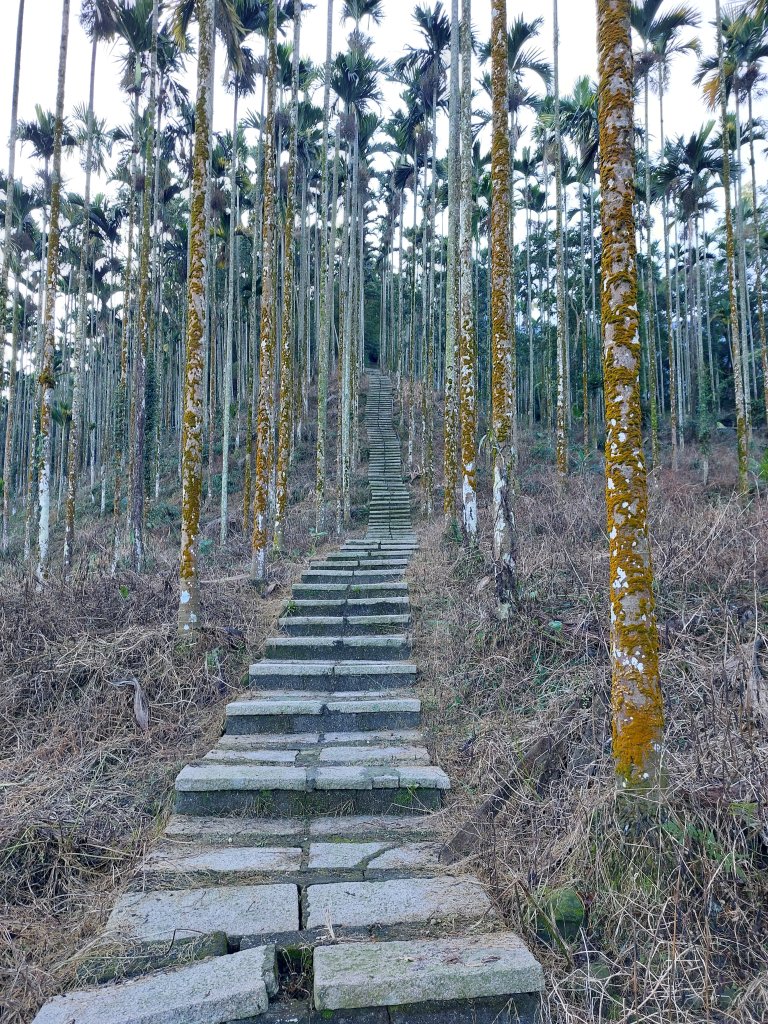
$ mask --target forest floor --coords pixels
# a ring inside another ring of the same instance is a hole
[[[603,1020],[658,1024],[730,1021],[751,1024],[768,1019],[768,728],[754,702],[765,660],[768,581],[765,494],[743,507],[733,497],[731,448],[713,451],[709,486],[699,484],[693,451],[676,477],[663,471],[652,491],[651,512],[668,724],[664,799],[652,806],[617,798],[610,758],[607,570],[602,465],[593,454],[561,485],[546,441],[529,437],[523,447],[517,503],[519,600],[506,621],[496,617],[488,535],[471,554],[441,519],[416,521],[422,545],[411,568],[415,658],[419,665],[430,744],[457,786],[443,817],[446,838],[473,817],[456,848],[486,878],[506,921],[522,933],[546,968],[550,1020],[570,1024]],[[314,454],[311,436],[297,453],[284,552],[271,566],[272,588],[265,597],[247,583],[250,542],[241,532],[237,473],[233,481],[231,540],[220,550],[216,500],[206,509],[202,560],[204,632],[196,649],[176,645],[178,504],[171,463],[162,500],[148,516],[150,564],[143,575],[107,573],[110,523],[84,513],[78,547],[89,554],[68,584],[55,575],[42,595],[16,569],[0,565],[0,662],[4,681],[0,699],[0,993],[0,1020],[22,1024],[47,997],[70,982],[82,949],[93,938],[143,852],[163,827],[178,769],[210,747],[219,735],[224,708],[273,629],[285,594],[315,547],[312,503]],[[150,710],[147,735],[134,716],[135,680]],[[352,504],[364,523],[365,479],[357,479]],[[479,824],[476,809],[496,790],[501,799]],[[481,481],[481,525],[489,522],[487,481]]]
[[[468,552],[438,518],[420,532],[422,543],[411,569],[415,657],[422,678],[426,721],[437,761],[456,782],[443,824],[454,854],[484,876],[507,923],[521,933],[546,969],[549,1020],[570,1024],[612,1020],[636,1024],[765,1023],[768,1017],[768,564],[766,492],[742,506],[733,495],[733,448],[714,449],[708,486],[703,486],[696,452],[687,450],[678,475],[662,470],[651,490],[650,510],[667,723],[663,793],[659,802],[617,793],[610,753],[608,560],[601,459],[593,454],[563,483],[557,479],[543,440],[524,443],[516,502],[518,602],[501,622],[496,607],[490,553],[488,481],[481,481],[479,520],[487,528],[476,551]]]

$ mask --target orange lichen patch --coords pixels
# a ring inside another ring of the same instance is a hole
[[[600,0],[598,7],[598,38],[600,81],[599,106],[603,218],[603,249],[602,260],[606,434],[607,520],[610,550],[610,568],[613,748],[617,771],[626,784],[641,784],[653,777],[663,731],[663,710],[658,661],[658,639],[653,596],[653,575],[647,529],[647,484],[641,432],[639,315],[637,304],[636,247],[634,217],[633,81],[629,0]]]

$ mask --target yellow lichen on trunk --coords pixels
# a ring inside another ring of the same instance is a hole
[[[273,381],[275,337],[275,280],[274,257],[276,239],[274,141],[277,65],[275,0],[270,0],[267,87],[267,116],[265,128],[263,246],[262,290],[260,332],[260,381],[256,431],[256,464],[254,482],[254,511],[251,576],[254,581],[263,581],[266,575],[266,553],[268,538],[268,515],[269,481],[271,472]]]
[[[607,521],[610,550],[611,641],[612,681],[613,751],[618,774],[627,785],[645,785],[655,776],[663,729],[663,708],[659,674],[657,629],[654,608],[652,563],[647,526],[647,478],[642,444],[640,392],[640,350],[634,213],[633,72],[630,36],[630,0],[598,0],[599,100],[603,244],[602,267],[606,435]]]
[[[514,459],[511,418],[514,414],[509,389],[513,366],[510,223],[510,152],[508,126],[508,61],[506,0],[492,0],[491,56],[492,112],[492,140],[491,163],[492,196],[490,225],[492,366],[491,371],[492,411],[492,440],[494,460],[493,507],[493,547],[499,597],[503,599],[511,592],[514,581],[513,529],[511,495],[511,477]]]
[[[188,287],[187,347],[184,392],[181,455],[182,496],[181,523],[179,633],[187,636],[199,627],[199,593],[197,573],[197,552],[202,486],[202,471],[204,371],[203,339],[205,320],[206,232],[205,199],[209,151],[209,109],[208,86],[213,43],[212,0],[195,0],[199,31],[197,94],[195,113],[195,131],[190,212],[190,267]]]

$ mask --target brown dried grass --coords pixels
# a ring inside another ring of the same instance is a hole
[[[693,452],[678,477],[663,472],[651,496],[650,518],[655,560],[667,721],[664,792],[658,805],[617,793],[610,754],[607,564],[602,474],[597,455],[561,484],[538,448],[529,444],[523,454],[517,512],[519,602],[506,622],[495,616],[489,536],[481,536],[479,550],[469,553],[439,521],[425,527],[412,572],[412,599],[416,608],[414,650],[423,682],[428,723],[438,760],[457,783],[444,823],[447,836],[500,785],[510,784],[512,795],[492,825],[478,828],[477,854],[470,865],[486,878],[506,922],[523,934],[547,969],[547,1019],[562,1024],[586,1024],[601,1020],[659,1024],[727,1021],[756,1024],[768,1019],[768,728],[756,720],[744,684],[758,646],[757,664],[768,682],[764,643],[768,618],[768,558],[765,496],[742,507],[733,495],[732,451],[716,449],[708,489],[699,484]],[[545,920],[554,892],[575,889],[584,905],[584,924],[569,938]],[[531,767],[521,755],[546,736],[551,749]],[[489,523],[487,487],[481,493],[481,524]]]

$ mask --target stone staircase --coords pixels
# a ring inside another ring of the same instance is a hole
[[[250,668],[250,693],[228,706],[224,736],[200,762],[183,768],[176,781],[176,810],[158,847],[148,855],[131,889],[116,902],[101,947],[86,965],[89,980],[120,980],[52,999],[35,1018],[35,1024],[219,1024],[246,1020],[268,1024],[486,1024],[536,1021],[543,971],[518,937],[504,930],[479,879],[466,872],[450,873],[438,863],[437,831],[429,813],[438,809],[450,779],[431,763],[421,732],[415,665],[409,661],[410,608],[405,573],[415,545],[398,441],[392,426],[393,396],[389,380],[372,370],[365,419],[369,442],[370,518],[366,538],[352,540],[304,573],[280,619],[281,635],[267,641],[264,659]]]

